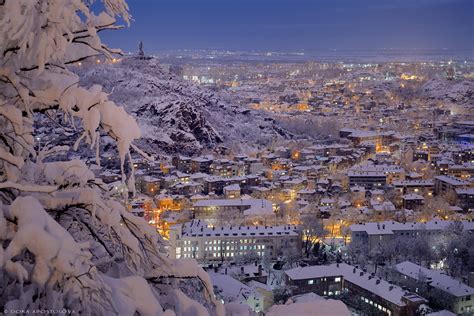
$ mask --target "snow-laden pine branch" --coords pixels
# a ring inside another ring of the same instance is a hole
[[[22,310],[67,308],[84,314],[149,315],[223,315],[223,307],[215,299],[209,276],[193,261],[178,261],[167,258],[164,251],[165,241],[141,218],[135,217],[120,203],[109,196],[101,180],[97,179],[83,160],[60,161],[62,153],[71,149],[77,150],[83,142],[96,151],[96,161],[100,161],[101,132],[115,140],[120,160],[123,181],[132,192],[134,188],[133,166],[130,149],[146,157],[150,157],[132,143],[140,137],[140,130],[134,119],[120,106],[111,101],[98,84],[87,89],[80,86],[78,77],[68,70],[67,65],[97,55],[108,57],[121,52],[109,48],[101,42],[98,33],[104,30],[122,28],[117,22],[118,18],[129,24],[130,18],[127,5],[123,0],[102,0],[102,12],[93,12],[87,0],[7,0],[0,3],[0,128],[0,305],[6,309]],[[62,113],[63,120],[80,133],[74,145],[51,147],[48,143],[38,147],[32,130],[39,112],[49,117],[52,110]],[[190,280],[200,285],[194,296],[187,297],[180,287]]]

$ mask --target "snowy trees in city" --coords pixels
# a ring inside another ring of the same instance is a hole
[[[363,268],[364,267],[368,264],[368,257],[369,249],[367,243],[366,243],[359,239],[351,241],[351,242],[348,247],[348,251],[347,252],[351,262],[357,264]]]
[[[7,310],[67,309],[86,314],[152,315],[195,314],[223,314],[223,308],[215,299],[208,275],[193,261],[172,261],[164,255],[164,241],[143,219],[133,216],[123,205],[111,198],[103,182],[95,177],[83,160],[59,161],[60,153],[76,150],[83,141],[96,152],[96,160],[99,165],[101,135],[106,135],[116,142],[122,175],[121,179],[130,192],[135,191],[131,150],[146,155],[132,143],[140,137],[140,131],[134,119],[121,107],[110,101],[100,86],[95,85],[87,89],[80,86],[78,78],[67,69],[68,65],[96,56],[111,58],[116,51],[103,44],[98,35],[101,31],[122,28],[117,22],[118,17],[126,23],[130,20],[127,4],[122,0],[104,0],[99,13],[91,10],[90,1],[74,0],[8,0],[0,2],[0,136],[0,304]],[[71,126],[77,133],[76,143],[59,146],[39,145],[34,133],[34,125],[39,115],[56,117],[60,113],[64,125]]]
[[[474,235],[468,231],[464,231],[461,222],[454,222],[441,233],[434,235],[427,235],[422,233],[409,236],[398,236],[377,245],[369,251],[367,244],[359,240],[355,240],[350,243],[348,247],[348,255],[352,262],[358,264],[363,267],[369,263],[375,266],[380,265],[393,265],[407,260],[423,266],[429,267],[433,264],[444,270],[450,275],[454,277],[459,277],[464,275],[474,269],[474,251],[471,245],[474,244]]]
[[[452,230],[449,235],[445,251],[446,257],[447,272],[453,276],[459,276],[474,270],[474,250],[472,246],[474,243],[474,236],[472,233],[465,231],[458,231],[458,233],[452,233]]]
[[[438,215],[443,217],[444,218],[450,214],[452,213],[450,209],[450,205],[443,196],[434,196],[436,197],[426,198],[425,203],[422,211],[424,216],[429,218],[430,219],[433,217]]]
[[[311,253],[311,250],[318,241],[322,237],[326,236],[327,232],[324,227],[322,219],[318,218],[315,214],[306,214],[300,218],[301,223],[301,227],[303,242],[304,255],[308,258]]]

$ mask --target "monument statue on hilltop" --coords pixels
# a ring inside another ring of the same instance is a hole
[[[143,43],[141,40],[139,43],[138,49],[139,47],[138,55],[140,58],[144,58],[145,56],[143,49]]]

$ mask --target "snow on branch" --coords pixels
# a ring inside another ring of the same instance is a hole
[[[57,186],[42,185],[26,184],[22,184],[9,181],[4,182],[0,183],[0,189],[13,189],[18,190],[24,192],[36,192],[47,193],[51,193],[57,190]]]
[[[142,218],[138,218],[128,211],[123,204],[111,198],[83,160],[62,161],[61,153],[69,150],[69,146],[49,146],[35,141],[34,129],[41,112],[54,121],[50,114],[52,109],[79,133],[73,148],[77,151],[83,142],[96,151],[96,161],[99,162],[100,135],[104,132],[114,140],[117,146],[123,181],[132,192],[135,187],[130,148],[148,159],[153,159],[132,143],[141,136],[137,122],[122,107],[109,100],[101,86],[95,85],[87,89],[79,85],[79,78],[67,68],[69,63],[98,55],[109,57],[120,52],[104,45],[97,34],[103,30],[121,28],[116,19],[129,23],[128,7],[124,0],[102,0],[102,12],[93,12],[89,0],[5,0],[0,7],[0,55],[2,59],[0,66],[0,276],[0,305],[8,309],[42,309],[46,306],[79,310],[84,314],[151,315],[171,315],[199,310],[201,314],[224,315],[223,306],[215,299],[209,277],[194,261],[181,262],[168,259],[165,254],[165,240]],[[176,288],[168,294],[169,287],[150,281],[155,278],[172,277],[181,278],[195,278],[203,283],[211,311]],[[175,311],[163,311],[162,300]],[[127,160],[130,165],[127,172],[124,165]]]

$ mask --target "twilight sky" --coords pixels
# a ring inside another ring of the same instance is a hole
[[[143,40],[146,51],[151,52],[172,49],[205,49],[210,48],[236,50],[278,50],[289,51],[302,50],[351,49],[378,49],[385,48],[408,49],[474,49],[474,0],[264,0],[129,0],[130,11],[134,19],[129,29],[104,33],[104,41],[112,46],[121,48],[125,51],[136,51],[138,41]]]

